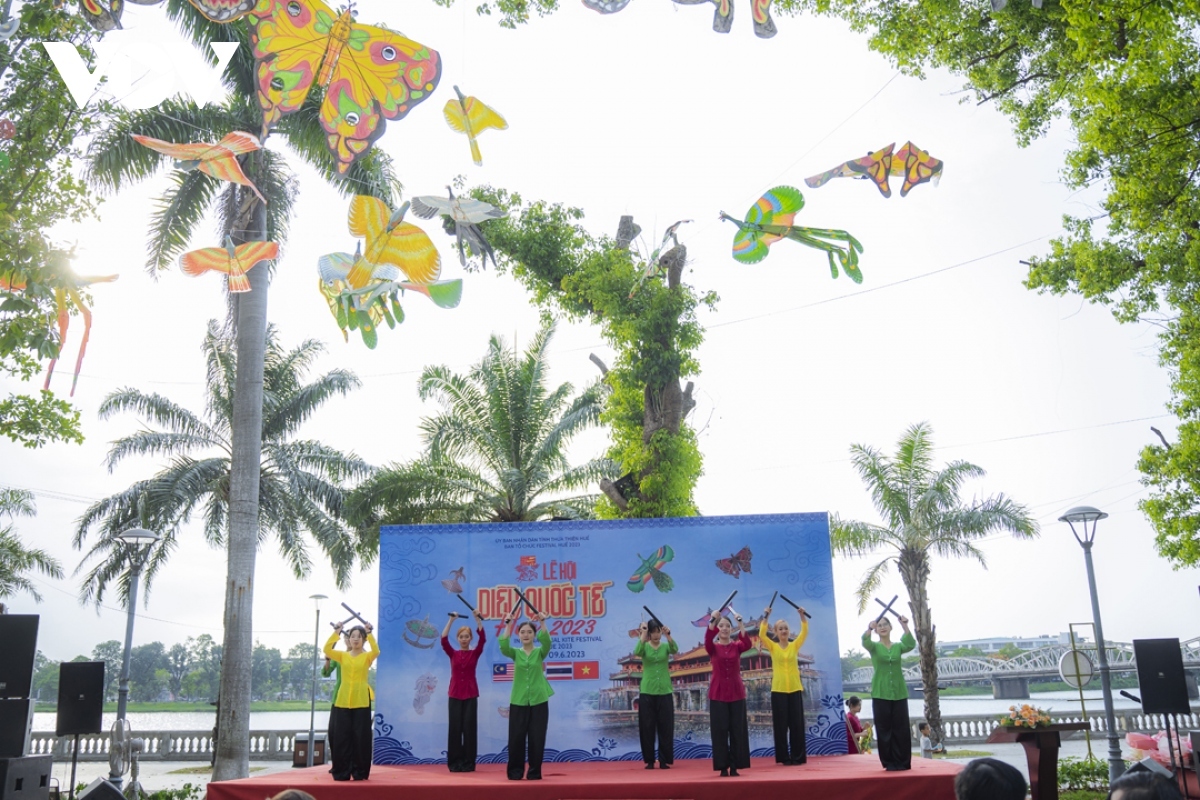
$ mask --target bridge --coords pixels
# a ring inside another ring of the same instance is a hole
[[[1008,660],[971,656],[965,657],[947,656],[937,658],[938,683],[976,683],[991,681],[995,699],[1018,699],[1029,698],[1029,682],[1041,680],[1061,680],[1058,667],[1061,657],[1071,649],[1063,644],[1028,651]],[[1198,698],[1197,679],[1200,675],[1200,636],[1180,643],[1190,698]],[[1106,651],[1111,673],[1134,673],[1137,667],[1132,644],[1109,642]],[[843,692],[864,691],[869,689],[874,670],[870,665],[855,669],[843,683]],[[904,677],[910,688],[920,689],[922,685],[920,665],[915,662],[904,670]],[[1094,669],[1099,670],[1096,648],[1081,645],[1078,649],[1088,654]]]

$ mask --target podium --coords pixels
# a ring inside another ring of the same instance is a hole
[[[992,731],[986,743],[1020,743],[1024,748],[1027,760],[1030,782],[1031,800],[1058,800],[1058,753],[1061,743],[1060,732],[1087,730],[1090,726],[1087,722],[1053,724],[1036,728],[1011,727],[1001,726]]]

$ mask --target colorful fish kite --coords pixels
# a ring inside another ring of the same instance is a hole
[[[401,119],[435,90],[441,74],[440,57],[436,51],[386,28],[357,24],[349,7],[338,15],[320,0],[260,0],[248,17],[253,55],[257,63],[257,93],[263,113],[262,137],[284,116],[300,110],[313,87],[324,91],[317,115],[338,170],[342,174],[384,134],[387,120]]]
[[[735,578],[740,578],[740,574],[744,572],[751,575],[751,566],[752,552],[748,546],[746,546],[728,558],[717,559],[715,563],[718,568],[724,573],[730,575]]]
[[[665,593],[670,591],[674,588],[673,580],[665,573],[661,571],[663,566],[673,560],[675,551],[668,545],[664,545],[656,550],[649,558],[643,558],[639,553],[637,558],[642,559],[642,563],[627,582],[627,587],[631,592],[640,593],[651,580],[659,591]]]
[[[232,293],[248,292],[252,289],[246,273],[261,262],[277,259],[279,246],[276,242],[254,241],[235,246],[231,237],[227,237],[225,247],[214,247],[198,249],[184,254],[180,259],[180,266],[184,273],[195,277],[209,271],[225,273],[228,277],[228,290]]]
[[[663,272],[660,257],[669,242],[673,242],[673,246],[678,246],[677,232],[682,224],[693,222],[693,220],[679,220],[667,228],[661,243],[650,255],[644,266],[642,273],[628,295],[631,299],[645,281],[660,276]]]
[[[378,341],[377,328],[385,320],[391,329],[404,320],[404,313],[398,297],[406,291],[413,291],[427,296],[439,307],[452,309],[461,300],[462,279],[439,281],[422,284],[400,280],[400,270],[389,264],[378,265],[370,272],[370,279],[364,287],[357,289],[350,287],[347,278],[353,266],[362,260],[361,250],[353,255],[346,253],[330,253],[318,259],[318,270],[321,276],[319,287],[344,337],[348,341],[349,330],[358,330],[369,348],[374,349]]]
[[[696,5],[712,2],[716,6],[714,14],[713,30],[719,33],[729,33],[731,29],[734,11],[733,0],[674,0],[677,4],[690,5]],[[770,38],[776,35],[777,29],[769,11],[772,0],[751,0],[754,33],[760,38]]]
[[[803,195],[794,187],[778,186],[765,193],[747,212],[743,223],[720,211],[720,219],[732,222],[740,229],[734,239],[732,255],[740,263],[751,264],[761,261],[768,255],[770,245],[785,238],[826,252],[833,277],[838,277],[838,264],[855,283],[862,283],[863,276],[857,266],[859,253],[863,250],[861,243],[845,230],[802,227],[792,225],[795,214],[804,207]],[[848,246],[843,248],[836,242],[846,242]],[[833,239],[829,243],[821,239]]]
[[[216,178],[248,187],[265,205],[266,199],[245,174],[236,157],[262,149],[258,138],[251,134],[239,131],[227,133],[217,144],[200,143],[177,144],[141,135],[132,135],[136,142],[148,148],[176,159],[175,168],[185,171],[197,169]]]
[[[62,251],[53,251],[50,256],[49,266],[53,276],[52,281],[55,299],[60,352],[65,343],[72,309],[77,310],[83,318],[84,330],[76,362],[70,394],[73,396],[90,337],[92,322],[92,311],[80,291],[98,283],[108,283],[117,280],[118,275],[79,276],[74,274],[69,263],[69,254]],[[27,276],[10,271],[6,273],[0,273],[0,289],[8,291],[20,291],[26,288],[28,281]],[[47,391],[58,359],[56,355],[49,365],[43,389]],[[0,168],[7,165],[2,163],[8,154],[0,153]]]
[[[258,0],[189,0],[189,2],[207,18],[212,21],[223,24],[231,22],[241,18],[254,9],[257,4]]]
[[[449,592],[455,594],[461,594],[463,590],[461,583],[465,578],[465,572],[463,567],[450,571],[450,577],[441,581],[442,586]]]
[[[500,130],[506,130],[508,125],[503,116],[473,96],[464,96],[458,87],[453,86],[457,99],[449,99],[444,108],[444,115],[447,122],[453,130],[467,135],[473,160],[476,165],[482,165],[482,157],[477,138],[484,131],[492,128]]]
[[[871,180],[885,198],[891,197],[890,176],[905,176],[900,193],[901,197],[906,196],[915,186],[931,181],[936,186],[942,174],[944,163],[939,159],[934,158],[909,141],[893,154],[895,142],[861,158],[848,161],[832,169],[806,179],[804,183],[813,188],[818,188],[834,178],[843,177]]]
[[[449,199],[432,196],[413,197],[411,209],[418,218],[429,219],[439,214],[447,217],[454,222],[461,265],[466,266],[466,256],[464,250],[464,239],[473,253],[480,255],[482,264],[485,269],[488,256],[496,264],[495,254],[479,227],[480,223],[506,217],[508,213],[485,202],[469,198],[455,197],[451,188],[447,187]]]

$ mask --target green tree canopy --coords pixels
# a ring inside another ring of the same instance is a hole
[[[498,337],[492,336],[485,357],[464,376],[444,366],[427,366],[419,379],[420,398],[439,402],[441,412],[420,422],[426,453],[412,462],[386,467],[358,486],[347,503],[347,517],[362,530],[377,533],[380,524],[489,521],[500,522],[531,521],[555,517],[592,518],[597,498],[596,493],[563,494],[583,490],[614,474],[614,466],[602,457],[571,466],[566,453],[573,437],[598,424],[601,409],[600,388],[593,384],[577,394],[568,382],[551,389],[548,383],[548,351],[554,328],[541,329],[520,357]]]

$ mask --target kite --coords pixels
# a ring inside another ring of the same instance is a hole
[[[632,298],[636,292],[646,280],[657,277],[662,274],[660,256],[667,245],[668,241],[672,242],[674,246],[678,246],[677,231],[682,224],[693,222],[693,220],[679,220],[667,228],[661,243],[650,255],[644,267],[641,275],[630,292],[629,297]]]
[[[211,21],[223,24],[231,22],[241,18],[254,9],[257,4],[257,0],[189,0],[193,6]]]
[[[358,24],[349,8],[336,15],[322,0],[259,0],[248,19],[253,55],[257,63],[257,94],[263,113],[263,138],[281,117],[300,110],[313,87],[324,91],[317,114],[338,172],[342,174],[384,134],[387,120],[401,119],[435,90],[441,70],[439,53],[390,29]]]
[[[411,204],[407,201],[394,213],[378,198],[358,194],[352,199],[348,219],[348,226],[352,235],[365,241],[365,252],[354,263],[346,277],[346,282],[354,289],[361,289],[370,280],[372,271],[381,265],[392,265],[400,269],[412,283],[429,284],[438,278],[441,266],[440,255],[426,233],[416,226],[402,221]]]
[[[740,578],[740,574],[744,572],[751,575],[751,566],[752,552],[748,546],[746,546],[728,558],[722,558],[715,561],[716,566],[724,573],[730,575],[735,578]]]
[[[727,33],[731,30],[734,10],[733,5],[733,0],[674,0],[674,2],[685,5],[696,5],[711,2],[716,6],[713,21],[713,30],[719,33]],[[776,35],[777,29],[769,11],[772,0],[751,0],[754,34],[760,38],[770,38]]]
[[[126,0],[79,0],[79,7],[82,15],[92,28],[102,33],[121,28],[120,22]],[[138,5],[157,5],[164,0],[127,0]],[[0,33],[0,38],[5,38]]]
[[[909,141],[893,154],[894,143],[858,159],[851,160],[820,174],[807,178],[805,184],[816,189],[836,177],[846,177],[871,180],[886,199],[892,195],[889,181],[890,175],[905,176],[900,193],[901,197],[906,196],[915,186],[932,181],[936,187],[942,174],[944,162],[931,156]]]
[[[996,12],[1001,11],[1006,7],[1008,0],[991,0],[992,11]],[[1031,4],[1033,8],[1040,9],[1043,7],[1043,0],[1031,0]]]
[[[643,558],[640,554],[636,555],[643,562],[627,582],[627,587],[631,592],[640,593],[651,580],[659,591],[665,593],[671,591],[674,587],[673,580],[665,573],[661,571],[662,567],[674,558],[674,550],[668,545],[664,545],[656,550],[649,558]]]
[[[473,160],[476,165],[482,166],[482,157],[477,140],[478,136],[488,129],[506,130],[508,125],[503,116],[473,96],[464,96],[458,87],[453,86],[457,99],[449,99],[444,108],[444,115],[447,122],[453,130],[467,135]]]
[[[14,17],[0,22],[0,41],[5,41],[11,38],[16,33],[19,28],[20,22],[18,18]]]
[[[425,706],[428,704],[438,684],[438,680],[433,674],[426,672],[417,678],[415,684],[413,702],[413,707],[417,714],[423,714]]]
[[[838,277],[838,264],[855,283],[862,283],[862,272],[857,268],[859,254],[863,249],[861,243],[845,230],[801,227],[792,225],[794,215],[804,207],[804,199],[799,190],[788,186],[779,186],[768,191],[748,210],[743,223],[720,211],[719,219],[732,221],[739,229],[734,240],[732,253],[735,260],[747,264],[758,263],[768,255],[770,245],[784,238],[827,252],[832,277]],[[839,246],[839,241],[848,243],[848,247]],[[821,239],[831,239],[836,241],[828,242]]]
[[[611,14],[619,12],[627,6],[630,0],[582,0],[583,4],[588,8],[603,14]]]
[[[14,138],[16,133],[16,127],[12,120],[3,117],[0,121],[0,140],[10,140]]]
[[[449,199],[432,196],[413,197],[411,208],[414,214],[420,218],[427,219],[439,214],[447,217],[454,222],[461,265],[466,266],[466,258],[463,245],[465,240],[473,253],[479,254],[484,268],[488,257],[496,264],[495,254],[479,227],[482,222],[506,217],[507,213],[485,202],[473,199],[456,198],[448,186]]]
[[[119,275],[76,276],[70,268],[67,253],[60,251],[53,251],[50,258],[50,267],[54,277],[54,291],[60,352],[66,340],[72,308],[78,310],[84,321],[84,330],[76,363],[70,395],[73,396],[89,340],[92,323],[92,311],[80,291],[94,284],[112,282],[118,279]],[[0,289],[11,291],[25,290],[27,283],[26,276],[14,272],[0,273]],[[50,362],[43,389],[48,390],[57,360],[57,356]],[[4,159],[0,159],[0,169],[4,166]]]
[[[248,187],[265,205],[266,199],[245,174],[236,156],[260,150],[262,145],[255,135],[239,131],[227,133],[217,144],[199,143],[177,144],[141,135],[132,135],[136,142],[148,148],[176,159],[175,168],[185,171],[197,169],[216,178]]]
[[[246,273],[262,261],[273,260],[278,257],[279,246],[276,242],[256,241],[248,242],[235,246],[231,237],[227,237],[225,247],[214,247],[198,249],[184,254],[180,259],[180,266],[184,273],[193,276],[197,276],[209,271],[218,271],[228,275],[228,290],[232,293],[248,292],[252,289]]]
[[[420,649],[429,649],[433,647],[439,637],[437,629],[428,624],[428,614],[423,620],[412,619],[405,623],[406,632],[402,633],[404,642]],[[427,638],[434,640],[427,644],[421,643]],[[413,638],[409,639],[409,633],[413,633]]]
[[[376,267],[371,273],[371,281],[361,289],[351,289],[346,279],[351,269],[362,257],[360,252],[353,255],[346,253],[330,253],[318,259],[318,269],[321,276],[319,288],[326,299],[335,320],[347,341],[350,330],[359,330],[366,345],[372,349],[377,345],[377,326],[385,320],[391,329],[404,320],[403,310],[399,303],[399,295],[407,290],[424,294],[441,308],[454,308],[461,300],[462,280],[458,279],[420,284],[398,280],[401,272],[395,267],[387,264]]]
[[[460,582],[465,579],[465,572],[463,567],[450,571],[450,578],[441,580],[442,586],[449,592],[455,594],[461,594],[463,590]]]

